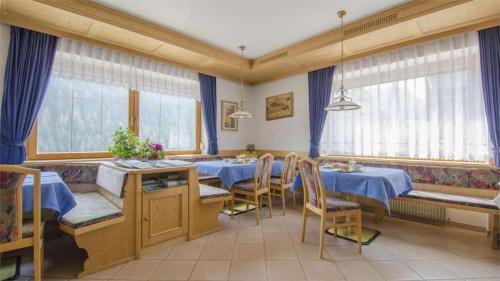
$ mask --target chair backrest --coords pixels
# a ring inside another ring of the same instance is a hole
[[[315,161],[308,159],[303,159],[299,161],[299,165],[302,182],[304,193],[304,206],[308,203],[317,208],[321,209],[325,206],[326,196],[322,179],[320,173],[319,165]]]
[[[274,156],[268,153],[266,153],[259,158],[256,170],[254,182],[254,188],[257,190],[265,189],[270,187],[270,182],[272,170],[273,160],[274,162]]]
[[[283,185],[287,185],[293,183],[295,176],[296,172],[296,168],[298,160],[298,156],[296,153],[292,152],[288,154],[285,157],[283,164],[281,176],[281,184]]]
[[[41,199],[40,186],[40,171],[12,165],[0,165],[0,243],[13,242],[22,238],[22,223],[23,219],[22,204],[22,187],[26,176],[30,174],[34,176],[34,189],[33,193],[34,205],[34,218],[40,218],[41,208],[40,197]]]

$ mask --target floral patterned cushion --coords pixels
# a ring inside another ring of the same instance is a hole
[[[23,222],[22,236],[23,238],[32,237],[34,232],[34,228],[33,221],[31,220],[27,220]],[[45,224],[46,223],[42,221],[41,224],[41,228],[43,234],[43,229]]]
[[[308,202],[314,206],[321,208],[320,203],[321,202],[320,195],[321,197],[320,189],[323,188],[319,180],[318,181],[318,176],[316,172],[317,168],[317,164],[309,163],[311,162],[304,161],[301,165],[301,169],[303,172],[303,179],[304,179],[303,183],[307,188]]]
[[[498,209],[493,200],[482,198],[449,194],[417,190],[412,190],[409,194],[405,195],[410,198],[421,199],[437,202],[456,204],[485,208],[494,209]]]
[[[122,216],[122,211],[98,192],[89,192],[85,193],[75,193],[74,197],[77,204],[75,208],[74,208],[62,217],[62,223],[71,227],[72,228],[77,228],[90,225],[118,217]]]
[[[17,211],[16,202],[17,188],[19,181],[22,178],[20,173],[14,172],[0,171],[0,242],[9,242],[14,241],[18,238],[17,227]]]
[[[380,163],[364,161],[360,161],[359,163],[365,166],[394,168],[403,170],[407,172],[415,183],[419,183],[445,185],[463,187],[498,190],[500,187],[498,184],[500,181],[500,168],[494,167],[484,167],[479,168],[471,167],[447,167],[427,165],[423,166],[415,164],[389,163]],[[347,161],[334,161],[326,159],[318,159],[317,161],[321,164],[333,163],[338,162],[344,163]]]
[[[295,154],[289,154],[285,159],[283,165],[282,177],[284,178],[284,183],[288,184],[292,183],[294,179],[297,166],[298,158],[299,157]]]
[[[337,198],[332,197],[330,198],[327,197],[325,201],[326,201],[327,209],[328,212],[332,212],[339,211],[357,209],[361,209],[361,205],[355,202],[342,200]]]
[[[272,155],[265,155],[261,157],[260,157],[258,162],[257,169],[256,178],[258,178],[259,185],[258,186],[259,189],[264,189],[270,186],[270,176],[272,171],[272,167],[274,158]]]
[[[233,188],[240,189],[248,191],[253,191],[254,189],[254,185],[255,185],[253,180],[251,181],[239,182],[234,185]]]
[[[68,184],[77,183],[87,183],[96,184],[97,173],[99,165],[97,161],[96,163],[86,164],[49,164],[41,166],[33,166],[32,168],[40,169],[42,171],[47,171],[54,172],[58,173],[64,182]]]

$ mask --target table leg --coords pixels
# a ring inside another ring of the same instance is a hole
[[[378,222],[382,222],[384,218],[385,214],[385,209],[383,205],[377,202],[376,201],[374,205],[374,209],[375,221]]]

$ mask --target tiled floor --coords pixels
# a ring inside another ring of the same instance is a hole
[[[356,250],[356,244],[326,236],[326,248],[324,260],[318,259],[318,236],[319,222],[317,218],[310,219],[307,230],[307,242],[300,243],[301,219],[301,211],[290,209],[285,217],[276,209],[274,218],[270,219],[265,216],[260,227],[255,225],[254,213],[242,214],[233,219],[221,214],[223,230],[217,233],[164,250],[138,260],[87,277],[88,280],[231,280],[310,281],[355,280],[359,281],[394,280],[463,280],[500,281],[500,251],[491,250],[487,238],[482,234],[415,223],[387,217],[382,223],[374,223],[371,217],[364,217],[364,226],[378,229],[382,233],[371,245],[363,247],[363,254],[359,255]],[[80,260],[73,257],[77,254],[70,247],[49,245],[46,275],[49,279],[69,280],[80,265]],[[65,244],[56,240],[51,243],[60,243]]]

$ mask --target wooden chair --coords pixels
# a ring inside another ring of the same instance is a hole
[[[280,178],[271,178],[271,194],[274,198],[274,196],[281,197],[282,211],[283,215],[287,214],[286,213],[285,198],[285,190],[290,189],[293,184],[295,177],[296,171],[296,167],[298,160],[298,155],[293,152],[285,156],[282,169],[281,176]],[[293,192],[293,207],[297,206],[296,205],[295,198],[295,192]]]
[[[240,201],[249,204],[255,204],[257,225],[259,225],[261,215],[260,211],[262,200],[258,197],[267,196],[268,202],[269,217],[272,217],[272,209],[270,189],[271,175],[274,156],[268,153],[266,153],[259,158],[255,174],[255,180],[238,183],[233,186],[231,190],[233,199],[232,202],[232,208],[234,208],[234,201]],[[245,197],[238,197],[235,195],[241,195]]]
[[[336,235],[337,231],[337,227],[355,227],[358,234],[358,248],[360,255],[362,250],[361,206],[357,203],[338,199],[333,197],[327,198],[323,182],[320,173],[319,165],[315,162],[309,159],[304,159],[299,161],[300,171],[303,185],[304,197],[303,219],[302,236],[302,242],[305,242],[306,223],[309,213],[319,215],[321,219],[320,228],[320,234],[319,255],[321,259],[323,255],[324,237],[326,229],[333,227]],[[332,224],[327,224],[328,219],[332,220]]]
[[[43,261],[43,233],[41,219],[41,193],[40,170],[32,169],[10,165],[0,165],[0,220],[2,223],[0,226],[0,255],[5,252],[28,247],[34,247],[34,281],[41,281]],[[22,201],[23,184],[27,175],[33,175],[34,179],[33,196],[33,221],[23,220]]]

